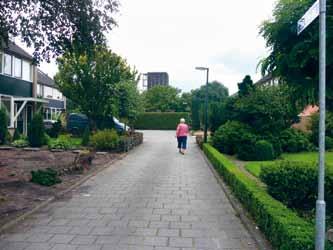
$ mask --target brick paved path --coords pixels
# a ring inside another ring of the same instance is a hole
[[[174,132],[147,131],[145,135],[145,143],[123,160],[89,180],[74,192],[72,196],[53,203],[18,226],[10,233],[3,235],[0,239],[0,250],[12,249],[19,250],[118,250],[127,249],[148,250],[233,249],[257,249],[254,242],[240,221],[236,216],[234,211],[192,139],[190,141],[190,149],[187,155],[183,156],[177,153]]]

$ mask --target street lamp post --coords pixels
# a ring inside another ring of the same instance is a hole
[[[199,70],[206,71],[206,80],[205,97],[205,109],[204,118],[205,122],[204,127],[204,143],[207,143],[208,124],[208,91],[209,73],[209,68],[205,67],[196,67],[196,70]]]

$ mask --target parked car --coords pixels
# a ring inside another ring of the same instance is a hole
[[[120,122],[117,118],[113,117],[114,124],[115,128],[118,132],[129,131],[130,127],[126,125],[125,127],[125,124]]]
[[[70,113],[72,114],[69,114],[67,124],[67,130],[74,135],[78,135],[82,134],[87,126],[89,126],[89,120],[87,116],[83,114],[74,113]]]

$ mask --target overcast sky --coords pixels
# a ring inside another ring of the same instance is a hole
[[[185,91],[197,88],[205,82],[204,72],[193,70],[197,66],[204,66],[209,67],[211,72],[210,80],[218,80],[228,87],[231,93],[237,92],[237,84],[246,74],[250,74],[255,81],[261,77],[256,71],[257,62],[267,54],[264,41],[259,34],[259,26],[263,20],[270,18],[273,10],[275,0],[199,0],[120,0],[121,4],[120,12],[117,16],[118,26],[108,36],[108,44],[113,51],[126,58],[129,64],[136,67],[140,73],[156,71],[165,71],[169,73],[170,84]],[[56,73],[56,66],[43,64],[41,68],[52,76]]]

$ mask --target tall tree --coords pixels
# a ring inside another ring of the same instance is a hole
[[[305,104],[317,102],[318,98],[319,66],[318,68],[319,54],[319,30],[318,19],[312,24],[299,36],[297,34],[297,22],[309,7],[313,4],[314,0],[290,1],[292,0],[279,0],[277,3],[273,13],[273,19],[264,22],[261,27],[260,32],[266,40],[267,46],[271,51],[268,57],[261,61],[262,74],[266,74],[271,73],[274,77],[278,77],[282,81],[293,87],[294,95],[298,97],[296,101]],[[327,104],[329,109],[333,111],[333,56],[333,18],[333,0],[327,0],[328,11],[327,24],[327,96],[328,100]]]
[[[111,51],[103,47],[96,47],[91,55],[66,52],[63,57],[58,59],[59,72],[55,77],[55,81],[64,95],[76,104],[82,112],[86,114],[91,120],[96,121],[111,117],[118,112],[118,85],[124,82],[133,82],[136,78],[136,71],[131,68],[124,59]]]
[[[241,83],[238,83],[238,89],[239,87],[238,95],[240,96],[244,96],[249,95],[254,88],[254,85],[252,80],[250,76],[248,75],[246,75],[244,79],[243,79]]]
[[[73,44],[75,44],[76,49],[80,51],[90,48],[94,45],[100,45],[105,43],[105,38],[103,32],[111,30],[116,23],[113,17],[114,12],[118,11],[118,0],[56,0],[52,1],[48,0],[6,0],[0,2],[0,48],[6,46],[9,36],[14,37],[20,36],[27,46],[34,46],[35,49],[34,56],[37,61],[44,59],[48,60],[52,57],[60,55],[67,51],[73,50]]]
[[[199,129],[203,123],[204,118],[204,109],[206,90],[206,85],[204,85],[197,89],[192,91],[192,107],[191,111],[192,121],[192,125],[194,129]],[[218,103],[222,102],[228,97],[229,93],[228,88],[227,88],[221,83],[217,81],[212,81],[214,82],[208,83],[208,103],[209,107],[211,107],[213,103]],[[211,112],[209,112],[210,115],[209,120],[210,121],[216,120],[210,116],[215,115]]]
[[[171,86],[162,86],[158,85],[146,91],[143,95],[144,95],[145,103],[145,110],[154,112],[159,111],[163,112],[170,111],[177,111],[179,104],[180,98],[179,93],[180,95],[180,90]]]

